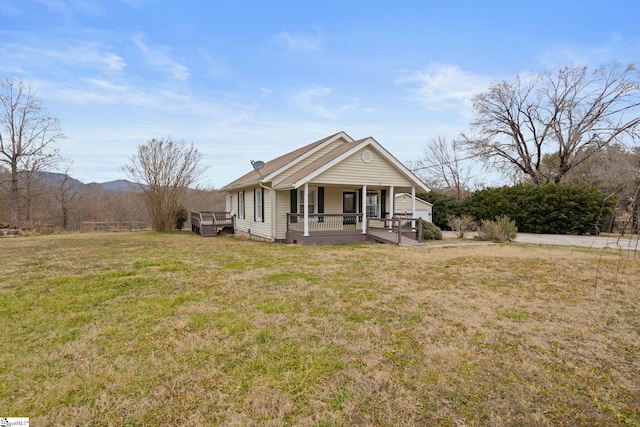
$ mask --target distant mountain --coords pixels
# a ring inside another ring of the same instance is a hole
[[[70,176],[66,176],[67,184],[78,188],[85,187],[103,191],[126,192],[133,191],[137,192],[143,190],[144,186],[127,180],[117,180],[101,183],[91,182],[93,183],[85,184]],[[38,178],[46,183],[54,185],[61,183],[65,178],[65,174],[53,172],[47,172],[43,171],[38,173]]]
[[[102,183],[92,183],[88,185],[99,185],[103,191],[121,191],[125,192],[132,191],[142,191],[143,187],[142,185],[125,180],[116,180]]]
[[[84,184],[80,181],[76,179],[61,173],[50,172],[42,171],[36,172],[35,177],[40,180],[47,184],[52,185],[60,184],[66,179],[67,185],[78,186],[83,186]]]

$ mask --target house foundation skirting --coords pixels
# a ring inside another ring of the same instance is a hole
[[[315,232],[307,237],[302,233],[291,231],[287,231],[285,242],[289,243],[307,245],[335,245],[349,243],[362,243],[366,241],[367,235],[362,233],[363,232],[359,230],[352,231],[335,231]]]
[[[268,241],[266,242],[273,241],[269,239],[258,235],[239,230],[236,229],[234,233],[236,237],[242,238],[259,241]]]

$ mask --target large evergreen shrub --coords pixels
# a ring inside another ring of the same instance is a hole
[[[520,232],[561,234],[576,234],[595,233],[598,225],[605,224],[612,213],[615,206],[615,198],[608,198],[596,189],[591,187],[547,184],[537,186],[524,184],[520,184],[512,187],[490,188],[478,191],[462,202],[462,211],[466,214],[471,215],[479,222],[485,219],[492,219],[505,214],[515,221]]]

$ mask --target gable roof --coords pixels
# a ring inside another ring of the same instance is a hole
[[[362,140],[358,141],[355,141],[350,144],[341,144],[332,150],[309,164],[290,176],[280,182],[277,186],[278,188],[287,187],[297,187],[303,184],[314,176],[316,176],[320,173],[339,160],[343,155],[361,147]]]
[[[298,188],[365,147],[369,147],[377,151],[398,171],[417,187],[426,192],[430,190],[414,174],[371,137],[355,141],[344,132],[340,132],[267,162],[260,172],[252,171],[225,186],[221,190],[230,191],[244,187],[272,181],[275,177],[280,176],[281,180],[273,183],[273,188],[277,189]],[[294,167],[322,149],[341,139],[344,140],[328,151],[298,169]],[[292,169],[290,175],[286,173],[288,169]]]
[[[259,173],[253,170],[221,188],[222,191],[229,191],[240,188],[258,184],[258,182],[269,182],[276,175],[282,172],[293,165],[298,163],[329,143],[341,138],[348,142],[353,142],[352,138],[342,131],[322,139],[266,162],[264,166]]]
[[[411,200],[412,199],[412,195],[408,193],[399,193],[395,195],[396,200],[397,199],[407,199]],[[433,207],[432,206],[434,205],[432,203],[422,199],[418,197],[415,198],[416,205],[420,204]]]

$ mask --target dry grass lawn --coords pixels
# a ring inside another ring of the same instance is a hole
[[[351,246],[307,247],[236,240],[231,237],[204,239],[189,233],[110,233],[0,239],[0,305],[2,348],[0,355],[0,416],[29,417],[33,426],[280,425],[324,426],[481,425],[638,425],[640,421],[640,264],[637,253],[516,244],[438,248],[412,248],[372,244]]]

